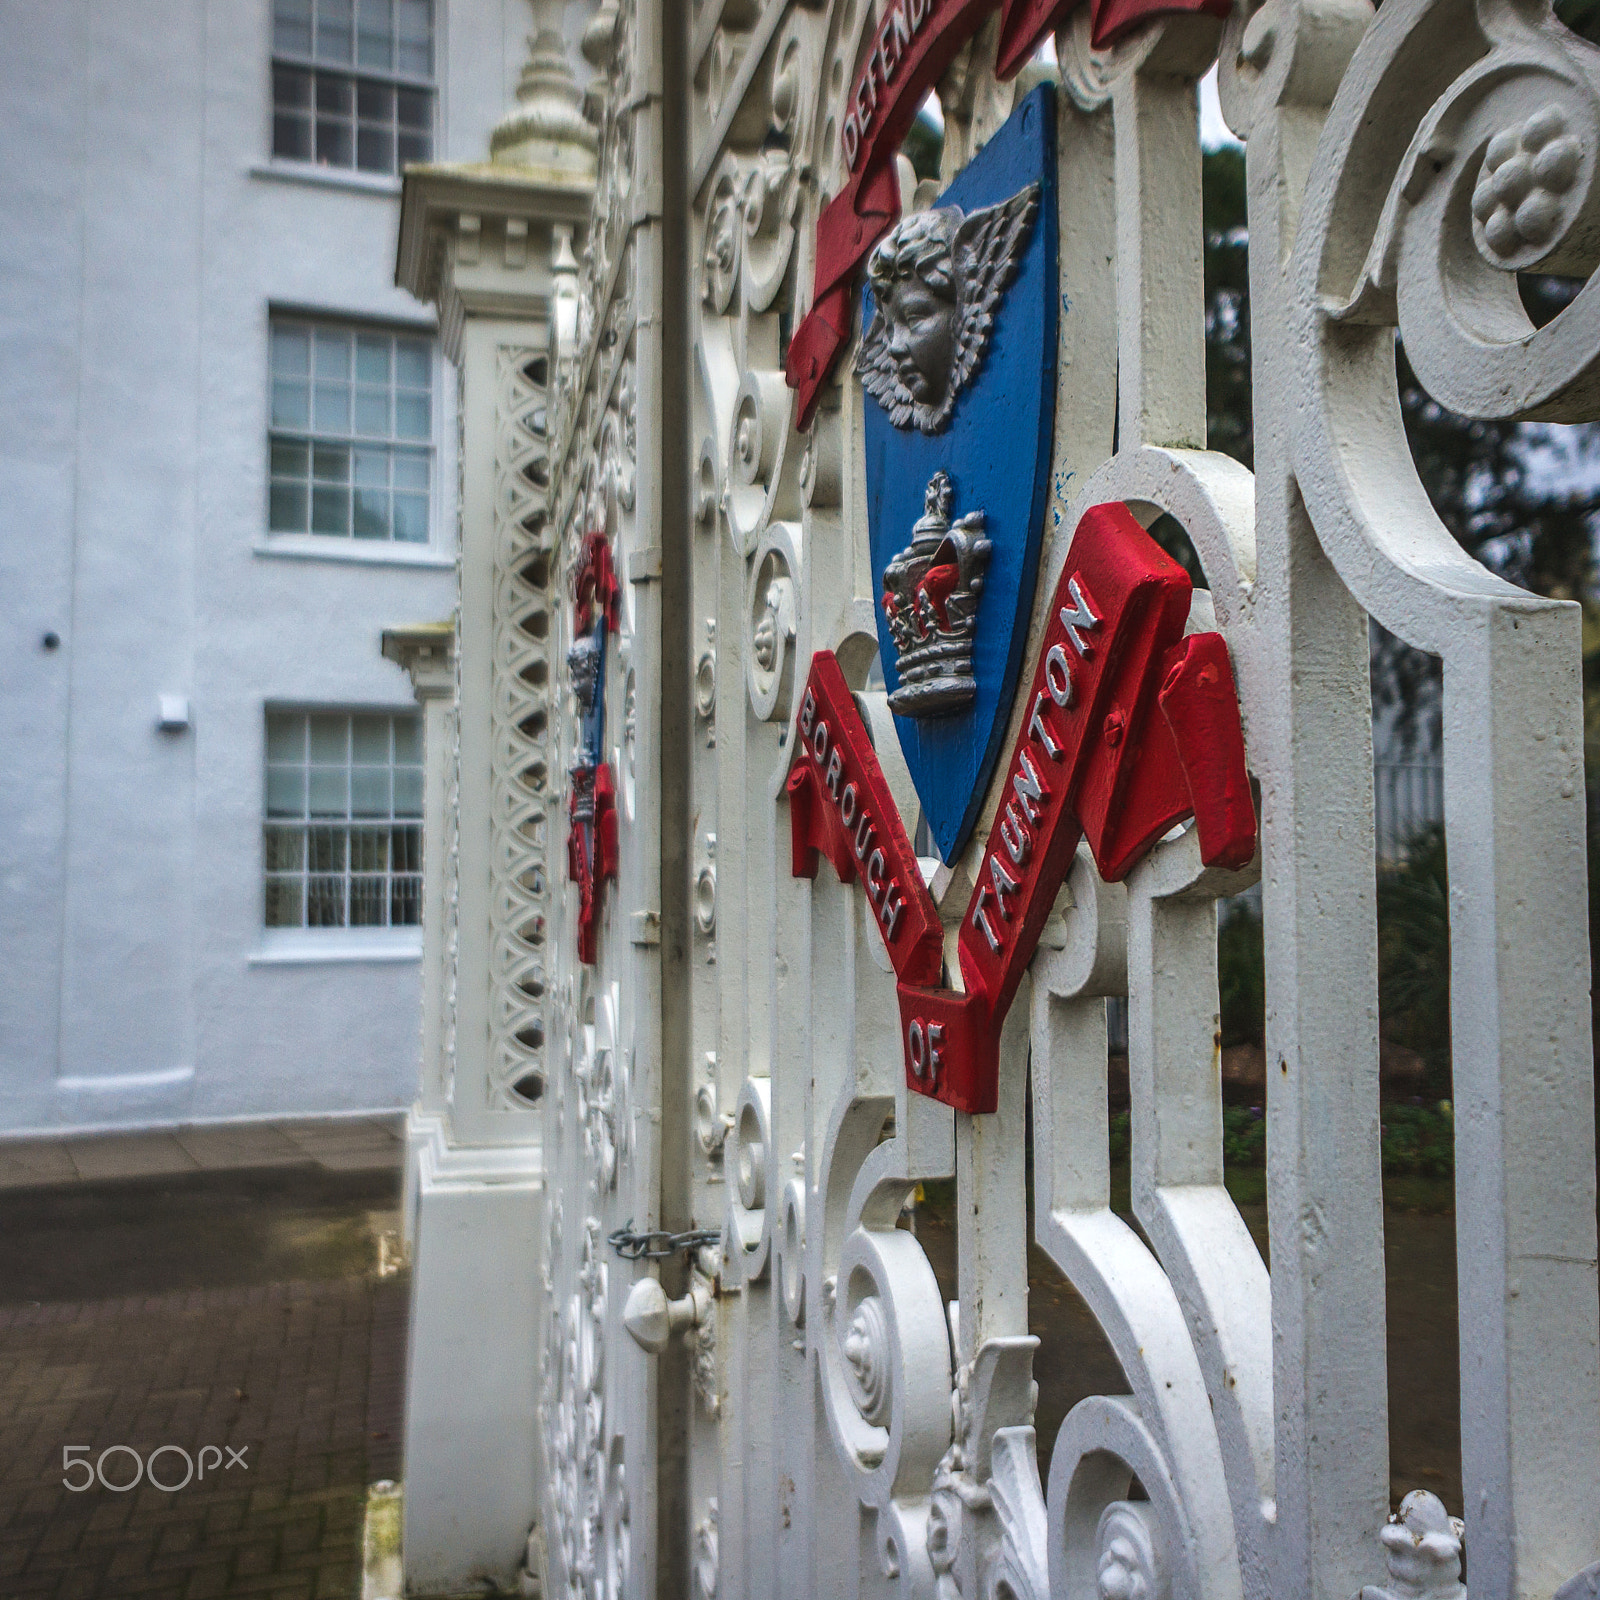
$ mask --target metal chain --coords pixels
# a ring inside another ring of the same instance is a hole
[[[681,1251],[691,1253],[704,1246],[718,1243],[721,1235],[719,1230],[700,1229],[677,1234],[662,1232],[634,1233],[631,1217],[627,1225],[607,1235],[607,1241],[621,1258],[627,1260],[653,1260],[670,1258]]]

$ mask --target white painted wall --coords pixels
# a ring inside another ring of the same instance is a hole
[[[274,171],[270,159],[270,0],[152,0],[138,7],[4,0],[0,16],[0,589],[6,621],[0,648],[0,1132],[394,1107],[413,1098],[418,1063],[418,940],[407,930],[384,960],[262,961],[260,837],[264,703],[411,706],[407,676],[379,654],[382,626],[447,616],[454,602],[455,378],[442,365],[437,382],[435,543],[422,562],[289,559],[264,552],[268,307],[285,306],[419,323],[420,308],[392,284],[399,185],[330,184]],[[481,159],[522,64],[529,15],[522,0],[439,1],[437,159]],[[191,731],[156,731],[158,694],[190,698]],[[331,953],[350,938],[309,933],[302,942]]]

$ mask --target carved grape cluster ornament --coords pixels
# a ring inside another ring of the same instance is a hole
[[[1475,239],[1490,262],[1509,267],[1522,264],[1523,258],[1536,259],[1558,240],[1571,218],[1571,205],[1584,157],[1583,145],[1570,130],[1568,116],[1561,106],[1551,103],[1517,126],[1503,130],[1489,142],[1472,198]]]

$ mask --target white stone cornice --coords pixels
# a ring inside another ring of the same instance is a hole
[[[544,315],[548,304],[552,250],[550,232],[553,226],[577,227],[587,220],[593,192],[592,179],[553,168],[479,163],[409,165],[404,174],[395,281],[421,301],[436,306],[444,348],[453,361],[459,357],[461,323],[468,314],[527,319]]]
[[[411,677],[418,701],[450,697],[454,689],[454,656],[455,624],[453,620],[386,629],[382,632],[382,649],[384,657],[401,665]]]

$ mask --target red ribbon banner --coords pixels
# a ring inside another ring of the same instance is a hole
[[[1218,634],[1183,635],[1193,589],[1186,574],[1152,541],[1123,504],[1094,506],[1080,519],[1052,602],[1018,737],[957,939],[962,991],[942,987],[941,926],[837,663],[827,651],[815,656],[798,718],[796,763],[789,781],[794,872],[812,877],[820,850],[849,883],[873,837],[885,841],[877,873],[864,876],[896,970],[908,1085],[970,1114],[992,1112],[997,1104],[999,1031],[1081,839],[1087,838],[1102,878],[1117,882],[1174,825],[1194,815],[1204,863],[1237,870],[1253,857],[1257,837],[1234,680],[1225,641]],[[871,795],[870,838],[850,831]],[[882,908],[898,906],[892,926]]]

